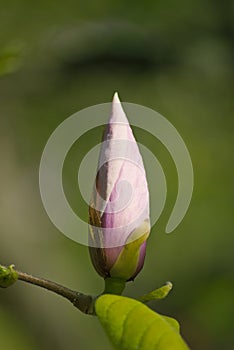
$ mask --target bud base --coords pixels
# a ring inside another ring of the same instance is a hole
[[[105,288],[103,294],[112,294],[121,295],[125,287],[126,281],[126,280],[118,278],[110,277],[105,279]]]

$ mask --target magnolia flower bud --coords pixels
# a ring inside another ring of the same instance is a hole
[[[134,279],[143,266],[146,249],[146,241],[150,232],[149,213],[149,195],[145,171],[141,155],[129,124],[116,92],[113,99],[111,115],[105,130],[99,158],[98,169],[95,186],[90,204],[89,213],[89,237],[90,253],[93,265],[99,274],[105,278],[109,277],[122,279],[126,281]]]

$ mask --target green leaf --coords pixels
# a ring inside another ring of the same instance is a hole
[[[177,321],[166,316],[163,316],[153,311],[140,302],[130,298],[120,296],[105,294],[98,298],[95,305],[95,310],[99,320],[110,339],[115,349],[122,350],[188,350],[187,346],[179,334],[179,326]]]
[[[148,302],[152,300],[162,299],[166,297],[171,290],[173,286],[171,282],[167,282],[166,284],[159,288],[151,292],[140,297],[138,300],[144,303]]]

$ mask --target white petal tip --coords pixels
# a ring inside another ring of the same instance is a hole
[[[115,92],[113,98],[113,103],[120,103],[119,97],[117,92]]]
[[[118,93],[116,91],[113,97],[112,106],[112,110],[109,122],[114,123],[121,123],[128,124],[128,122],[126,116],[122,107],[122,105],[119,99]]]

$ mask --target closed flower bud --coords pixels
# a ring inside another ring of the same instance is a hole
[[[133,280],[143,267],[146,249],[146,241],[150,232],[149,211],[149,195],[145,171],[142,159],[130,126],[116,93],[113,100],[111,115],[104,133],[99,159],[97,175],[89,210],[89,249],[93,265],[99,274],[105,278],[110,277],[125,280]]]

